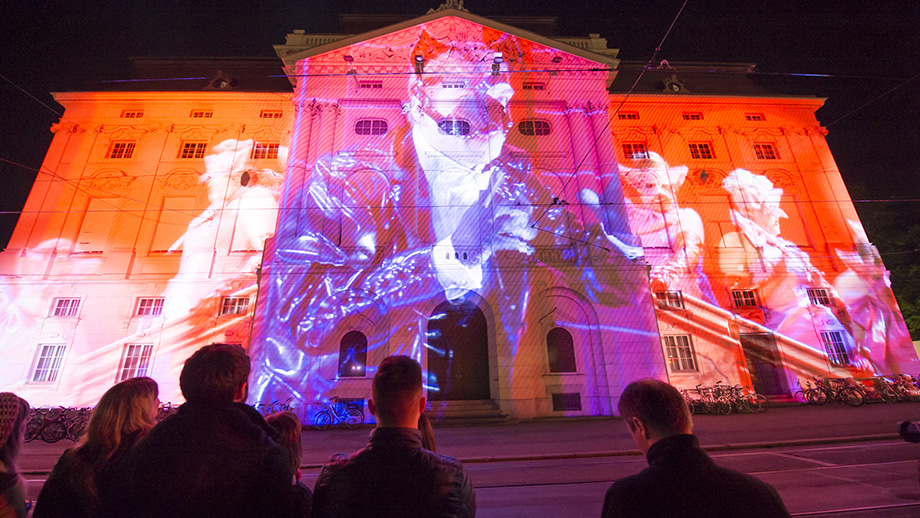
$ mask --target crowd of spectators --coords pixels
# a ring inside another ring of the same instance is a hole
[[[293,517],[474,517],[477,510],[474,486],[461,462],[436,451],[432,426],[424,412],[426,405],[420,364],[407,356],[389,356],[378,366],[367,407],[377,420],[366,448],[352,454],[335,454],[322,469],[312,491],[300,481],[302,423],[292,411],[263,416],[246,404],[250,359],[240,346],[214,343],[198,350],[187,360],[180,375],[180,387],[186,401],[173,416],[155,424],[159,403],[157,382],[142,376],[113,385],[100,399],[81,442],[61,456],[38,496],[33,517]],[[692,434],[692,420],[682,397],[672,386],[658,380],[646,379],[628,384],[621,397],[618,410],[639,450],[646,455],[650,466],[638,474],[615,482],[606,494],[603,517],[662,516],[790,516],[774,488],[756,479],[715,465]],[[30,405],[11,393],[0,393],[0,518],[25,518],[29,511],[22,480],[15,466]]]

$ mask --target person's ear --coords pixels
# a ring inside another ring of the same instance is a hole
[[[237,390],[234,396],[234,402],[245,402],[248,397],[248,382],[244,382]]]
[[[427,401],[426,397],[422,396],[419,401],[419,413],[420,415],[424,413],[426,407]]]
[[[370,413],[376,417],[376,405],[373,399],[369,399],[368,402],[368,408]]]
[[[631,431],[640,437],[644,439],[649,439],[648,429],[641,420],[637,417],[633,416],[629,421],[629,426]]]

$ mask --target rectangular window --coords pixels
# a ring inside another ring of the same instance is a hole
[[[764,160],[774,160],[778,158],[778,154],[776,152],[773,144],[769,143],[755,143],[754,148],[757,159]]]
[[[207,142],[183,142],[182,145],[179,156],[180,159],[199,159],[204,158],[207,146]]]
[[[649,158],[648,152],[645,143],[641,142],[624,142],[622,146],[625,158],[628,159],[645,159]]]
[[[617,116],[619,120],[639,120],[639,116],[638,112],[632,111],[628,111],[624,112],[618,112]]]
[[[283,118],[283,110],[260,110],[260,118],[267,119]]]
[[[666,309],[670,308],[679,309],[683,309],[682,295],[681,291],[660,291],[655,293],[657,304],[660,309]]]
[[[744,118],[748,121],[765,121],[765,117],[764,114],[760,113],[746,113]]]
[[[183,237],[194,217],[202,212],[202,207],[196,207],[196,200],[192,197],[165,197],[150,250],[156,252],[178,251],[184,249],[184,242]]]
[[[441,87],[445,89],[463,89],[467,88],[467,81],[445,81],[441,83]]]
[[[221,316],[228,315],[240,315],[248,313],[249,299],[248,297],[223,297],[220,313]]]
[[[711,144],[707,142],[690,142],[689,145],[692,159],[713,159],[714,157],[712,150]]]
[[[703,120],[703,114],[700,112],[683,112],[682,115],[682,119],[685,120]]]
[[[153,345],[151,344],[126,344],[124,350],[121,370],[118,379],[119,382],[132,378],[147,376],[149,369]]]
[[[128,159],[132,158],[135,147],[135,141],[114,141],[111,145],[108,155],[108,158],[123,159]]]
[[[671,372],[685,372],[697,370],[694,353],[689,335],[670,335],[668,336],[663,336],[669,368]]]
[[[46,382],[50,383],[56,381],[62,362],[66,346],[65,344],[40,344],[38,357],[33,374],[31,378],[32,382]]]
[[[757,307],[757,303],[754,290],[733,290],[731,293],[734,307]]]
[[[279,143],[255,142],[251,156],[252,159],[277,159],[280,145]]]
[[[846,366],[850,364],[843,338],[843,333],[836,331],[820,331],[821,339],[831,364],[835,366]]]
[[[360,81],[359,84],[359,88],[364,89],[383,89],[383,81]]]
[[[149,298],[139,298],[136,315],[139,316],[159,316],[162,314],[164,305],[164,298],[160,297],[153,297]]]
[[[830,299],[829,294],[827,289],[811,288],[806,290],[809,300],[812,305],[826,306],[830,306]]]
[[[98,254],[103,253],[109,237],[113,232],[119,214],[118,205],[120,200],[116,198],[91,198],[89,203],[73,248],[73,254]]]
[[[144,110],[124,110],[121,114],[121,118],[141,118],[144,114]]]
[[[54,298],[54,304],[52,312],[52,316],[59,317],[74,317],[78,315],[81,298]]]
[[[522,90],[537,90],[541,91],[545,90],[545,83],[541,82],[524,81],[522,84]]]
[[[190,118],[213,118],[213,110],[192,110],[190,114]]]

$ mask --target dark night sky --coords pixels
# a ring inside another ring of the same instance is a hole
[[[93,90],[100,80],[127,77],[129,56],[272,56],[272,44],[283,43],[285,34],[296,28],[312,32],[337,32],[337,13],[383,13],[419,16],[439,4],[438,0],[396,2],[379,0],[257,1],[253,0],[125,2],[88,0],[76,2],[34,0],[27,2],[4,2],[0,10],[0,74],[56,110],[62,109],[51,100],[50,91]],[[769,84],[790,93],[828,97],[827,105],[816,114],[825,126],[920,73],[920,2],[909,0],[837,1],[817,0],[690,0],[658,56],[669,61],[756,62],[761,72],[831,74],[835,78],[772,77]],[[917,128],[920,117],[920,78],[829,127],[829,143],[854,200],[920,198],[920,176],[912,171],[920,150]],[[560,35],[582,36],[600,32],[625,60],[648,60],[684,1],[680,0],[534,0],[530,1],[467,0],[464,7],[480,16],[524,15],[557,16]],[[52,136],[49,128],[59,117],[0,78],[0,159],[17,162],[26,168],[0,161],[0,248],[4,247],[34,178]],[[912,214],[920,214],[920,202],[909,203]],[[870,203],[856,203],[861,213]]]

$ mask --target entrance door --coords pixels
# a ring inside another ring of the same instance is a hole
[[[761,334],[740,334],[740,340],[755,391],[765,395],[779,395],[788,394],[788,385],[785,374],[779,359],[779,355],[774,336],[767,333]]]
[[[428,322],[428,399],[433,401],[442,400],[474,400],[490,398],[488,340],[486,319],[482,311],[473,302],[464,302],[457,304],[446,301],[436,307]]]

